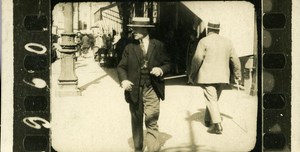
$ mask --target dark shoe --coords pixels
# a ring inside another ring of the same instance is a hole
[[[210,127],[211,126],[211,122],[206,120],[205,119],[204,124],[206,127]]]
[[[208,132],[214,134],[222,134],[223,129],[221,123],[216,123],[212,125],[207,131]]]

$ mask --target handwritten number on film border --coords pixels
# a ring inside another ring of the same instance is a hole
[[[45,54],[47,50],[48,49],[44,46],[40,44],[36,43],[28,43],[25,45],[25,49],[30,52],[32,52],[38,54]],[[31,47],[33,46],[38,47],[42,49],[41,51],[36,50]]]
[[[46,120],[42,118],[38,117],[27,117],[23,119],[23,122],[30,127],[37,129],[41,129],[42,128],[41,125],[46,128],[49,129],[50,127],[50,123]],[[42,124],[40,124],[37,122],[42,122]]]
[[[23,122],[30,127],[37,129],[41,129],[42,127],[42,126],[49,129],[50,127],[50,123],[46,120],[42,118],[38,117],[27,117],[23,119]],[[44,46],[40,44],[36,43],[28,43],[24,46],[27,51],[32,52],[38,54],[45,54],[47,50],[48,49]],[[40,51],[32,48],[33,46],[36,47],[42,48],[41,49]],[[37,123],[39,122],[43,122],[41,124]],[[39,88],[44,88],[42,87],[36,87]]]

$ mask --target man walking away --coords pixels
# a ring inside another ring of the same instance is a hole
[[[89,38],[86,33],[85,33],[83,37],[82,38],[82,57],[85,58],[87,57],[88,51],[90,47],[90,43]]]
[[[218,100],[222,91],[222,84],[228,84],[230,79],[230,64],[232,64],[236,82],[241,80],[241,67],[239,59],[237,56],[232,43],[230,40],[218,34],[220,29],[220,23],[217,21],[209,21],[207,27],[207,36],[199,41],[195,54],[192,60],[191,68],[191,72],[188,78],[194,83],[200,84],[203,89],[206,100],[206,104],[205,125],[210,128],[208,129],[208,133],[221,134],[223,130],[221,123],[221,119],[219,107]]]

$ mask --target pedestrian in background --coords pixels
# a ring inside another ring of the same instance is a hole
[[[83,37],[82,38],[82,57],[85,58],[87,57],[88,51],[90,47],[90,42],[89,38],[86,33],[85,33]]]
[[[157,122],[159,117],[160,109],[160,100],[164,100],[165,96],[164,90],[165,86],[163,76],[170,71],[170,61],[166,54],[166,52],[163,43],[155,39],[149,39],[149,28],[155,26],[150,24],[150,18],[134,17],[132,20],[132,24],[127,25],[133,28],[133,34],[136,41],[127,45],[124,50],[122,58],[117,68],[119,79],[121,83],[121,87],[125,89],[125,99],[129,104],[131,116],[132,131],[135,151],[143,151],[143,117],[145,114],[145,124],[147,129],[146,138],[146,143],[148,151],[152,152],[155,151],[159,151],[161,146],[158,140],[159,131]]]
[[[81,32],[77,32],[76,36],[75,37],[75,41],[77,50],[76,54],[76,58],[80,57],[82,53],[81,50],[82,40],[82,36]]]
[[[90,33],[87,35],[89,39],[89,47],[92,49],[95,45],[95,38],[93,34],[91,33]]]
[[[98,52],[100,48],[104,47],[103,46],[103,42],[102,33],[98,32],[96,36],[95,37],[95,46],[93,48],[94,59],[95,61],[99,61],[99,52]]]
[[[207,36],[200,40],[197,47],[196,51],[192,60],[191,71],[189,77],[189,81],[199,84],[203,89],[206,102],[205,125],[210,128],[208,129],[208,133],[221,134],[223,130],[221,123],[221,117],[218,102],[220,96],[222,91],[222,84],[228,84],[230,79],[230,65],[232,64],[236,82],[241,80],[241,68],[240,61],[233,47],[232,42],[228,39],[224,37],[219,35],[220,27],[220,23],[217,21],[209,21],[207,27]]]

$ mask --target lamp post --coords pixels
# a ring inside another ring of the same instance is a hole
[[[74,60],[76,50],[75,35],[73,32],[73,7],[72,3],[65,3],[64,6],[64,33],[61,34],[62,40],[61,47],[63,48],[60,50],[61,54],[61,71],[60,75],[58,79],[59,88],[57,92],[58,97],[59,96],[77,96],[82,95],[80,91],[77,87],[78,81],[78,77],[76,76],[75,69],[75,58]]]

